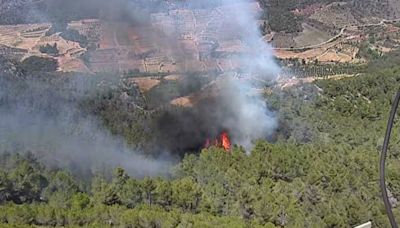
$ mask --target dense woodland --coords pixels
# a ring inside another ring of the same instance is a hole
[[[28,148],[9,150],[0,150],[0,227],[52,227],[56,226],[85,227],[326,227],[352,227],[372,220],[374,227],[389,227],[378,184],[378,162],[390,106],[395,93],[400,87],[400,50],[385,55],[375,52],[365,43],[358,54],[371,62],[366,66],[340,65],[322,66],[317,63],[308,65],[300,64],[293,66],[300,72],[331,76],[330,72],[354,74],[358,76],[337,80],[318,80],[310,84],[299,85],[283,90],[272,88],[272,93],[265,94],[265,99],[279,117],[279,127],[272,140],[261,139],[255,142],[252,151],[246,151],[238,144],[228,153],[221,148],[213,147],[199,151],[187,151],[186,155],[180,153],[181,161],[163,177],[137,178],[129,175],[124,169],[116,167],[112,173],[92,173],[88,176],[69,168],[62,169],[46,165],[36,153]],[[0,56],[0,110],[14,107],[22,99],[32,111],[43,110],[52,116],[65,110],[60,107],[78,103],[79,116],[94,116],[114,135],[122,137],[129,145],[138,147],[147,152],[147,156],[157,156],[157,149],[147,146],[157,139],[156,126],[153,122],[163,112],[162,108],[154,110],[166,101],[200,88],[206,78],[192,81],[162,83],[142,97],[134,87],[115,75],[101,74],[77,79],[74,75],[56,73],[57,62],[51,59],[31,57],[20,63],[9,62]],[[321,0],[285,1],[261,1],[266,10],[274,9],[265,26],[275,31],[298,32],[303,19],[294,16],[291,10]],[[396,120],[387,163],[388,186],[393,202],[395,216],[400,221],[399,201],[400,197],[400,122]],[[47,20],[59,22],[60,26],[49,32],[61,32],[66,38],[80,42],[82,46],[87,45],[87,39],[65,28],[65,21],[80,18],[79,9],[69,7],[71,11],[64,11],[55,1],[54,6],[43,3],[35,4],[38,10],[51,11],[50,18],[37,18],[37,21]],[[0,23],[8,24],[25,22],[10,11],[0,16]],[[42,47],[43,52],[56,53],[56,47]],[[37,88],[27,91],[32,81],[39,82]],[[92,15],[98,16],[98,12],[93,9]],[[52,11],[52,6],[61,10]]]
[[[277,89],[265,97],[272,108],[280,115],[280,126],[273,143],[262,140],[256,141],[251,152],[247,153],[238,145],[229,153],[219,148],[204,149],[198,154],[187,154],[171,172],[169,178],[132,178],[121,168],[115,168],[112,178],[98,174],[88,179],[70,171],[46,166],[29,151],[2,151],[0,158],[0,221],[2,227],[59,226],[78,226],[101,227],[113,226],[132,227],[341,227],[354,226],[371,220],[375,227],[389,227],[378,187],[378,161],[390,105],[394,95],[400,84],[399,52],[393,52],[387,56],[373,60],[362,75],[340,80],[322,80],[309,84],[300,85],[283,91]],[[151,136],[151,132],[141,135],[140,125],[130,124],[120,124],[140,119],[140,112],[130,112],[119,98],[112,93],[99,90],[95,97],[89,96],[84,107],[92,107],[86,110],[97,114],[107,127],[134,143]],[[388,187],[395,200],[400,198],[399,121],[396,121],[387,166]],[[35,66],[39,60],[30,60],[21,67],[25,69],[30,61]],[[395,203],[395,216],[400,220],[400,212]],[[9,75],[23,75],[24,69]],[[3,98],[1,105],[6,103]]]

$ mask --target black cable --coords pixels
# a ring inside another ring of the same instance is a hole
[[[393,125],[394,124],[394,120],[400,100],[400,91],[398,91],[394,101],[392,105],[390,116],[388,121],[386,133],[382,150],[380,161],[380,186],[385,207],[392,228],[398,228],[398,227],[393,214],[390,202],[389,201],[387,191],[385,180],[385,163],[388,147],[389,142]]]

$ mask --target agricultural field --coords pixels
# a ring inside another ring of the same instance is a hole
[[[400,3],[395,0],[220,0],[0,0],[0,227],[140,227],[147,228],[170,227],[281,227],[355,227],[365,223],[384,228],[391,227],[382,197],[385,188],[395,218],[400,221],[400,132],[393,130],[385,166],[386,180],[379,175],[380,159],[389,112],[400,83]],[[394,129],[400,127],[397,114]]]

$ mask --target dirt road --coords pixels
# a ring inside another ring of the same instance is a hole
[[[339,33],[328,40],[318,44],[305,46],[301,47],[291,48],[272,48],[270,49],[279,50],[293,51],[300,50],[309,49],[318,48],[334,41],[341,37],[344,33],[347,28],[363,27],[367,27],[383,25],[387,23],[393,23],[400,22],[400,18],[398,19],[388,20],[384,19],[382,20],[378,23],[374,23],[359,25],[347,25],[341,29]]]

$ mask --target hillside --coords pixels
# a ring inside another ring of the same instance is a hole
[[[0,227],[141,227],[145,228],[178,227],[289,227],[353,227],[370,221],[374,227],[390,227],[379,187],[379,158],[393,95],[400,89],[400,4],[395,0],[178,0],[0,0]],[[387,189],[395,217],[400,221],[400,131],[393,130],[386,165]],[[396,119],[394,129],[400,128],[400,122]]]
[[[104,18],[113,17],[104,15],[101,19],[97,8],[86,9],[90,1],[84,2],[80,10],[74,5],[60,5],[67,10],[61,14],[51,8],[59,6],[62,2],[52,5],[45,2],[14,2],[3,1],[3,12],[19,15],[15,10],[24,9],[19,5],[46,4],[41,13],[35,11],[36,15],[46,14],[47,20],[27,19],[30,24],[18,25],[0,25],[0,50],[10,58],[20,60],[33,55],[54,58],[59,62],[59,71],[70,72],[114,72],[137,73],[151,75],[172,75],[187,72],[232,71],[241,68],[233,58],[226,56],[247,55],[252,51],[239,32],[229,24],[230,6],[219,6],[206,9],[199,7],[188,9],[184,7],[180,8],[174,5],[169,5],[162,11],[154,9],[146,14],[148,22],[122,21],[120,17],[110,20]],[[320,1],[288,2],[284,4],[272,1],[263,1],[258,4],[254,2],[244,6],[251,8],[253,14],[262,16],[258,22],[264,35],[264,40],[275,48],[275,56],[285,62],[289,61],[290,71],[293,62],[328,64],[332,63],[349,64],[362,64],[369,60],[362,53],[369,50],[378,54],[387,52],[399,46],[399,27],[396,21],[388,21],[387,12],[396,12],[396,4],[385,1],[373,4],[366,1],[354,1],[342,2]],[[40,51],[45,45],[57,45],[57,55]],[[119,6],[119,2],[115,10],[120,15],[124,15]],[[261,15],[266,12],[271,12],[265,17]],[[31,23],[37,21],[50,23]],[[3,14],[7,20],[11,17]],[[282,16],[288,19],[282,22]],[[52,17],[53,12],[57,17]],[[151,7],[152,3],[146,7]]]
[[[66,171],[46,169],[30,155],[2,155],[1,164],[2,202],[13,202],[0,206],[3,212],[0,221],[12,224],[29,224],[42,226],[57,225],[85,225],[118,226],[167,227],[184,226],[189,223],[195,226],[251,227],[266,226],[270,227],[295,226],[306,227],[312,225],[323,227],[355,225],[371,220],[375,227],[387,227],[377,182],[378,151],[381,142],[388,110],[392,96],[399,84],[398,67],[394,65],[383,65],[378,62],[370,65],[369,73],[343,80],[319,80],[309,85],[301,85],[285,91],[276,90],[269,99],[274,109],[279,110],[281,124],[290,128],[281,128],[277,141],[273,144],[263,141],[257,141],[250,155],[246,155],[241,147],[236,147],[229,153],[219,148],[204,149],[199,155],[187,155],[177,166],[170,179],[137,179],[130,177],[121,169],[116,169],[111,181],[96,178],[82,186],[79,177],[74,177]],[[397,172],[399,161],[394,148],[388,165],[389,190],[397,200],[400,196]],[[398,134],[394,131],[392,148],[398,147]],[[398,60],[398,54],[392,59],[391,64]],[[397,216],[398,212],[397,204],[393,205]],[[16,189],[19,184],[26,187]]]

